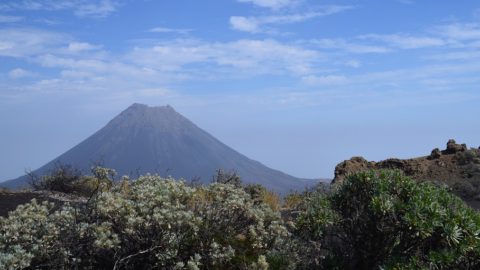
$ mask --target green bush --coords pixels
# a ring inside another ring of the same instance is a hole
[[[322,261],[321,265],[326,268],[355,269],[477,269],[480,265],[480,216],[459,199],[444,189],[429,183],[417,183],[397,171],[372,171],[351,175],[339,185],[331,196],[308,198],[305,209],[297,220],[298,234],[317,243],[321,251],[317,253],[317,261]]]

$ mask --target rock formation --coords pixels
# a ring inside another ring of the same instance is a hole
[[[335,169],[335,177],[331,183],[336,183],[343,180],[347,175],[361,171],[376,169],[398,169],[402,171],[407,175],[418,181],[432,181],[441,184],[445,184],[452,188],[455,193],[465,198],[471,198],[478,197],[480,200],[480,150],[475,148],[469,150],[465,144],[458,144],[453,140],[449,140],[446,149],[441,151],[437,148],[433,149],[430,155],[411,159],[401,159],[393,158],[378,162],[368,161],[361,157],[354,157],[338,164]]]

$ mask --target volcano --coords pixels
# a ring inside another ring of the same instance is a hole
[[[119,175],[136,176],[147,173],[158,174],[162,176],[171,176],[177,179],[182,178],[186,180],[196,179],[203,183],[207,183],[211,181],[217,170],[234,171],[240,176],[245,183],[257,183],[277,192],[285,193],[291,190],[298,190],[314,183],[316,180],[300,179],[270,168],[257,161],[248,158],[224,144],[177,112],[170,106],[151,107],[141,104],[133,104],[113,119],[105,126],[82,142],[32,173],[39,175],[45,175],[59,164],[68,164],[85,172],[89,172],[91,165],[99,161],[103,166],[115,169]],[[27,185],[27,176],[23,176],[0,184],[5,187],[16,188]]]

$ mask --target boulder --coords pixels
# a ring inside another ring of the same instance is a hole
[[[467,150],[467,148],[466,144],[457,144],[454,139],[450,139],[447,143],[447,147],[446,150],[443,151],[444,154],[454,154],[458,152],[462,152]]]
[[[439,148],[436,148],[432,150],[430,155],[429,158],[431,160],[440,158],[441,154],[441,150],[440,152]]]
[[[344,179],[347,175],[358,172],[359,171],[365,171],[371,169],[373,169],[375,165],[375,162],[370,162],[365,159],[365,158],[358,156],[354,157],[353,157],[349,160],[345,160],[337,165],[335,168],[335,176],[332,182],[333,183]]]

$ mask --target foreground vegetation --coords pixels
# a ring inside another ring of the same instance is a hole
[[[93,176],[72,175],[71,171],[57,172],[36,182],[37,188],[62,189],[89,197],[86,203],[57,205],[36,201],[20,206],[5,218],[0,218],[0,269],[480,269],[480,215],[446,190],[429,183],[417,183],[396,171],[371,171],[352,175],[328,192],[320,188],[287,196],[281,206],[279,197],[258,185],[242,185],[238,177],[220,172],[212,184],[204,186],[148,175],[132,180],[113,181],[114,171],[98,167],[93,170]]]

